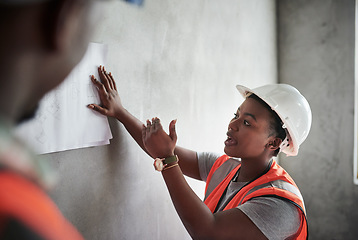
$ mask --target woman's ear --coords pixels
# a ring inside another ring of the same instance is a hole
[[[282,142],[283,141],[279,138],[276,137],[272,139],[266,144],[266,148],[270,150],[277,150],[280,146]]]

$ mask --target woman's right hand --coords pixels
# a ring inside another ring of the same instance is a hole
[[[177,140],[177,137],[175,129],[176,120],[171,120],[169,127],[169,135],[164,131],[159,118],[153,118],[152,121],[147,120],[147,127],[143,123],[142,134],[142,140],[145,148],[148,153],[154,158],[164,158],[168,157],[173,156]]]
[[[98,72],[101,81],[98,81],[92,74],[91,79],[93,83],[96,87],[98,91],[101,103],[101,106],[93,103],[88,105],[88,107],[104,115],[117,118],[119,121],[121,115],[125,110],[121,102],[121,100],[117,91],[116,84],[114,79],[111,73],[107,73],[103,66],[98,66]]]

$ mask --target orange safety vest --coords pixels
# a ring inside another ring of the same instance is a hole
[[[274,161],[273,161],[270,167],[266,173],[245,185],[231,200],[224,209],[223,211],[234,208],[244,203],[253,198],[261,196],[275,196],[289,201],[299,208],[301,213],[300,218],[301,222],[300,227],[296,235],[296,239],[308,239],[308,229],[306,217],[306,213],[303,200],[298,188],[293,180],[285,170]],[[214,213],[222,195],[242,164],[239,164],[221,181],[205,200],[204,202],[208,207]],[[224,155],[218,158],[212,167],[207,178],[205,194],[211,179],[215,171],[226,161],[231,157]]]
[[[22,176],[16,173],[9,171],[0,170],[0,237],[5,233],[9,223],[13,220],[15,220],[41,239],[60,240],[83,240],[83,239],[77,230],[66,220],[52,200],[50,199],[40,187]]]

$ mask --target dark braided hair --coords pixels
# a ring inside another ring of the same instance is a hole
[[[271,107],[269,105],[256,95],[254,94],[252,94],[248,96],[248,98],[252,98],[259,102],[260,103],[267,109],[268,109],[271,114],[272,117],[271,118],[269,126],[269,137],[272,136],[280,138],[283,141],[286,137],[286,132],[282,127],[283,124],[280,118],[275,111],[273,111]],[[278,156],[276,155],[280,152],[280,148],[279,148],[274,152],[274,156]]]

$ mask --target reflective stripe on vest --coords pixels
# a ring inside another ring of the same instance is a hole
[[[240,189],[240,190],[225,207],[224,210],[235,208],[240,205],[253,198],[267,196],[278,197],[289,201],[295,205],[300,209],[300,216],[301,222],[300,227],[297,233],[297,239],[307,239],[308,235],[307,229],[306,212],[302,196],[297,186],[287,172],[274,161],[267,173],[250,182]],[[220,199],[230,182],[241,165],[240,163],[238,166],[234,167],[231,171],[215,188],[204,201],[211,211],[214,213]],[[226,155],[224,155],[217,159],[210,171],[207,179],[206,190],[215,171],[225,162],[231,158]]]

